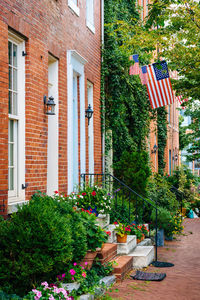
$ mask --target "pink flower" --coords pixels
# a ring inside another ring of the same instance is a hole
[[[55,300],[55,298],[51,295],[49,298],[49,300]]]
[[[76,262],[72,265],[76,266],[78,264]]]
[[[94,190],[91,194],[93,195],[91,196],[95,196],[96,194],[96,192]]]
[[[84,272],[83,271],[82,275],[85,279],[86,276],[86,273]]]
[[[69,271],[71,275],[75,275],[76,273],[74,269],[72,269]]]
[[[65,273],[61,275],[63,279],[65,276],[66,276]]]
[[[74,277],[70,278],[73,280],[74,280]]]
[[[85,262],[85,265],[89,264],[87,263],[89,262]]]

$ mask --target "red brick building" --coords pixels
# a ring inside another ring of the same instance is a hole
[[[29,200],[32,194],[37,190],[51,194],[56,190],[69,194],[79,182],[80,173],[89,172],[102,172],[102,152],[100,106],[101,30],[102,8],[101,1],[91,0],[0,0],[0,120],[1,124],[0,135],[0,213],[5,215],[15,210],[16,204]],[[44,100],[46,95],[47,102],[51,95],[54,99],[55,105],[55,115],[46,115]],[[89,103],[94,111],[89,124],[84,115]]]

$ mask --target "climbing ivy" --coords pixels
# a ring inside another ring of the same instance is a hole
[[[158,147],[158,172],[162,175],[163,175],[165,166],[164,155],[167,139],[167,112],[165,108],[166,107],[161,107],[157,109],[157,129]]]
[[[135,52],[134,48],[128,51],[122,47],[124,39],[123,35],[116,31],[116,22],[120,22],[120,20],[125,20],[132,23],[139,19],[138,13],[135,8],[134,1],[128,0],[109,0],[105,2],[105,40],[103,52],[102,79],[104,83],[105,99],[105,128],[106,130],[111,129],[112,131],[113,153],[114,163],[118,161],[124,151],[138,151],[146,149],[146,138],[149,132],[150,116],[151,109],[149,103],[147,92],[145,87],[141,85],[139,76],[129,76],[129,68],[130,64],[129,60],[129,56]]]

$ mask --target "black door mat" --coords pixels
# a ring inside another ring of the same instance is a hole
[[[172,267],[175,265],[173,263],[165,262],[156,261],[152,262],[152,265],[155,267],[165,268],[166,267]]]
[[[129,276],[136,280],[153,281],[161,281],[166,277],[166,273],[148,273],[141,271],[136,271],[136,274],[135,275],[131,275]]]

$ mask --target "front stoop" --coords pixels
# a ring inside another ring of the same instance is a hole
[[[152,246],[152,242],[150,238],[145,238],[144,240],[137,244],[137,246]]]
[[[126,255],[133,251],[137,244],[136,236],[134,235],[128,235],[127,238],[127,242],[125,243],[117,243],[117,254],[124,254]]]
[[[112,260],[113,260],[114,256],[115,258],[117,254],[117,244],[107,243],[105,243],[102,248],[101,250],[97,255],[97,256],[102,264],[106,263],[104,262],[108,262]]]
[[[133,257],[129,256],[118,256],[112,261],[116,263],[116,266],[114,263],[113,268],[114,268],[113,273],[116,277],[117,281],[122,281],[127,273],[131,270],[132,270],[133,261]]]
[[[139,269],[145,267],[146,267],[150,264],[151,264],[154,259],[154,246],[138,246],[134,249],[135,250],[128,255],[133,258],[133,268]]]

